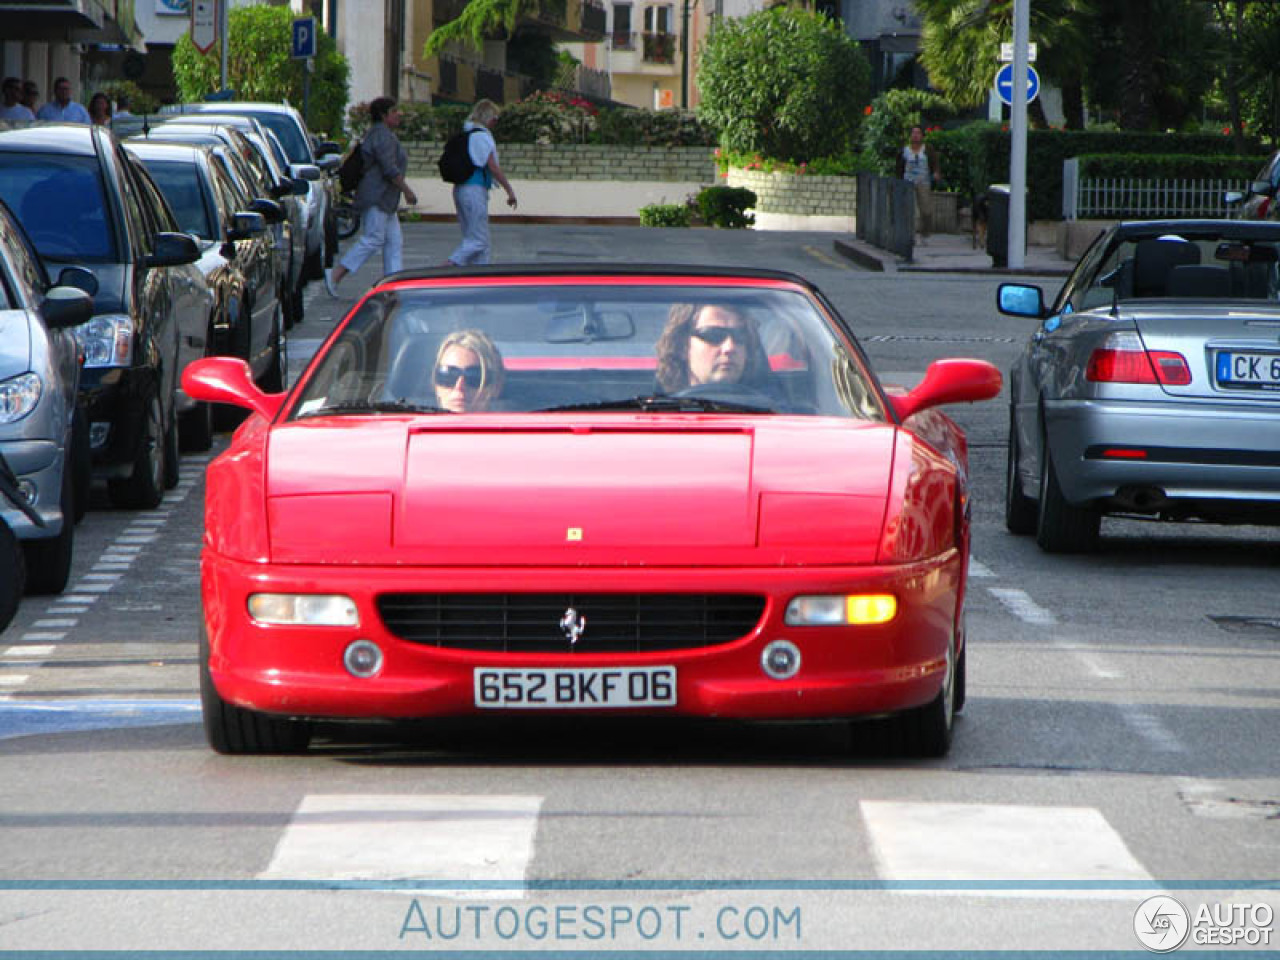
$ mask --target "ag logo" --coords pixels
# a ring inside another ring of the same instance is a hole
[[[1157,895],[1149,898],[1138,906],[1133,923],[1135,934],[1143,946],[1150,951],[1160,953],[1170,952],[1181,946],[1189,935],[1190,917],[1184,906],[1177,900],[1166,895]]]

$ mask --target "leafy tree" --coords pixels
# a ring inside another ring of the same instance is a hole
[[[1240,59],[1243,66],[1241,81],[1242,119],[1245,129],[1264,137],[1274,146],[1280,142],[1280,8],[1267,4],[1255,4],[1247,13]]]
[[[288,101],[300,107],[303,103],[305,61],[290,59],[293,12],[287,7],[255,6],[234,8],[229,11],[229,34],[228,81],[239,99],[258,101]],[[340,131],[348,97],[349,66],[331,37],[321,31],[317,37],[315,71],[311,78],[307,121],[312,130]],[[181,99],[185,102],[200,101],[220,87],[220,45],[216,43],[207,55],[198,52],[187,33],[176,42],[172,59],[175,78]]]
[[[955,110],[949,101],[937,94],[917,89],[888,90],[874,99],[859,132],[862,147],[866,155],[874,158],[877,172],[893,176],[898,152],[904,145],[912,126],[919,125],[927,129],[933,127],[954,116]]]
[[[541,5],[540,0],[468,0],[458,17],[435,28],[428,37],[424,49],[424,55],[428,57],[438,54],[450,43],[457,42],[481,49],[486,38],[496,35],[512,35],[521,16],[534,13]]]
[[[840,153],[852,142],[867,96],[870,67],[858,46],[836,23],[822,15],[791,7],[777,7],[740,18],[719,21],[701,51],[697,76],[700,90],[699,118],[718,131],[722,147],[794,162]]]

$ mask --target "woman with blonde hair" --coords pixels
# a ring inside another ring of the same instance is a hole
[[[488,193],[496,181],[506,191],[508,206],[517,207],[516,195],[500,166],[496,144],[491,131],[499,116],[499,108],[490,100],[482,99],[474,105],[463,128],[468,137],[468,154],[475,169],[467,180],[453,187],[453,198],[462,234],[462,241],[445,262],[447,267],[489,263],[491,252],[488,216]]]
[[[666,325],[657,343],[658,366],[656,376],[659,387],[668,394],[708,384],[740,384],[759,389],[767,384],[770,371],[767,357],[753,321],[730,306],[711,304],[685,304],[673,304]]]
[[[433,373],[433,379],[438,407],[457,413],[485,410],[500,396],[505,382],[504,362],[497,347],[487,334],[475,329],[456,330],[444,338],[439,348]]]

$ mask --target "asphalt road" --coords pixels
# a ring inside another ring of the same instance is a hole
[[[1148,897],[1168,894],[1191,911],[1237,903],[1255,921],[1232,926],[1257,949],[1272,937],[1280,860],[1280,590],[1280,532],[1104,521],[1102,552],[1090,557],[1050,557],[1002,528],[1006,407],[999,401],[951,410],[969,433],[975,493],[968,704],[947,759],[922,763],[849,756],[846,732],[833,728],[598,721],[420,725],[338,731],[305,758],[220,758],[204,747],[195,700],[202,457],[184,457],[181,483],[157,512],[112,511],[103,499],[78,530],[73,584],[62,598],[28,598],[0,640],[0,951],[47,949],[575,950],[906,949],[1140,949],[1135,921],[1156,937],[1176,933]],[[501,262],[699,262],[793,269],[815,281],[852,323],[883,378],[912,385],[937,357],[979,356],[1006,368],[1030,327],[993,311],[996,276],[864,273],[834,253],[831,235],[497,225],[494,246]],[[313,285],[305,321],[291,333],[291,366],[300,366],[352,300],[330,301]],[[406,261],[434,265],[457,241],[453,225],[409,225]],[[352,298],[377,275],[369,265],[343,285]],[[1191,937],[1225,936],[1192,923]]]

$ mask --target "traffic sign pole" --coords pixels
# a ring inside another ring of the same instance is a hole
[[[1012,65],[1012,76],[1010,182],[1009,222],[1008,227],[1008,268],[1016,270],[1025,267],[1026,222],[1026,186],[1027,110],[1028,90],[1022,79],[1028,75],[1027,48],[1029,37],[1029,0],[1014,0],[1014,59]]]

